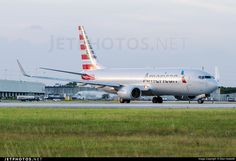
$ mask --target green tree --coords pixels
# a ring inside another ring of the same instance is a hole
[[[70,82],[66,84],[66,86],[70,86],[74,87],[78,85],[77,84],[76,82]]]

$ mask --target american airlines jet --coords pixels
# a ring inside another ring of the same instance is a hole
[[[205,99],[210,96],[210,94],[218,88],[218,82],[213,76],[206,72],[202,70],[198,70],[178,68],[139,68],[135,69],[125,68],[118,68],[113,69],[111,68],[107,68],[99,64],[90,43],[83,26],[79,26],[78,28],[80,43],[80,47],[82,52],[81,56],[82,62],[82,72],[76,72],[46,68],[41,68],[41,69],[72,74],[77,75],[82,78],[74,80],[70,79],[56,78],[40,76],[33,76],[26,74],[26,73],[18,60],[17,61],[20,69],[24,76],[35,78],[57,80],[64,81],[75,82],[79,83],[83,85],[87,85],[87,84],[96,86],[97,88],[101,88],[105,91],[111,93],[118,94],[120,103],[130,103],[131,100],[137,100],[143,96],[153,96],[152,103],[163,103],[162,95],[170,95],[175,96],[176,99],[181,100],[189,100],[187,101],[196,100],[200,103],[203,103]]]

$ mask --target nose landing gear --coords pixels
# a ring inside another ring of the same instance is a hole
[[[204,99],[198,99],[197,103],[198,101],[198,104],[203,104],[204,103]]]

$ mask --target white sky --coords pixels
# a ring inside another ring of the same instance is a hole
[[[0,51],[1,55],[0,62],[0,79],[30,80],[21,76],[15,60],[19,58],[27,71],[34,74],[66,77],[75,78],[75,76],[64,75],[38,70],[37,68],[41,66],[76,71],[81,71],[80,52],[78,48],[77,31],[77,26],[81,24],[85,26],[87,33],[93,44],[94,49],[101,64],[108,67],[177,67],[200,68],[204,66],[207,71],[214,74],[214,67],[218,66],[220,71],[221,83],[226,86],[236,86],[236,55],[235,51],[236,43],[236,0],[131,0],[119,0],[115,1],[107,0],[88,0],[84,1],[76,0],[43,0],[39,1],[33,0],[0,0]],[[41,81],[53,84],[57,82]]]

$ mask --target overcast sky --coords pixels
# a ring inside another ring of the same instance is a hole
[[[100,63],[107,67],[178,67],[197,68],[201,69],[204,65],[205,70],[213,74],[215,66],[218,66],[220,73],[221,84],[227,86],[236,86],[236,4],[236,0],[135,0],[119,0],[115,1],[109,0],[63,0],[59,1],[55,0],[17,0],[13,1],[7,0],[0,0],[0,51],[1,55],[0,62],[0,79],[33,80],[24,78],[21,76],[15,60],[19,59],[27,71],[34,74],[75,78],[76,76],[63,75],[49,72],[43,72],[37,68],[41,66],[76,71],[81,71],[81,66],[80,53],[78,43],[77,25],[84,25]],[[36,80],[39,81],[54,84],[55,82]]]

